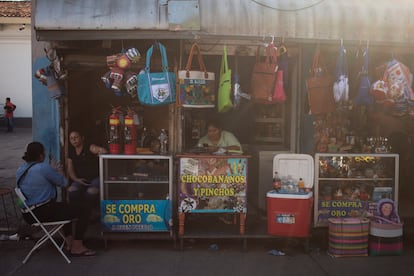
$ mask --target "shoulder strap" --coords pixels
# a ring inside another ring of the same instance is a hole
[[[194,51],[196,51],[197,56],[200,70],[206,73],[206,78],[208,78],[207,70],[203,61],[202,55],[199,47],[197,43],[194,43],[191,48],[190,50],[188,60],[185,69],[187,72],[187,77],[189,77],[189,71],[191,70],[193,55],[194,55]]]
[[[153,53],[154,47],[155,46],[157,46],[160,52],[161,56],[162,67],[162,71],[167,72],[168,70],[168,62],[167,53],[164,45],[159,42],[155,42],[147,51],[146,56],[146,64],[145,69],[146,73],[149,73],[150,69],[150,61]]]
[[[39,162],[35,162],[31,164],[25,169],[25,170],[21,176],[20,176],[16,182],[17,187],[20,188],[20,186],[19,185],[24,176],[25,176],[30,168],[34,165],[38,163]]]
[[[226,45],[224,45],[222,58],[220,71],[220,75],[224,74],[224,73],[228,72],[229,68],[228,67],[227,56],[227,52]]]

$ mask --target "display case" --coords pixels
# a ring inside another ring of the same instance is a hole
[[[256,143],[261,144],[283,144],[285,135],[285,109],[283,103],[279,103],[277,104],[256,104],[255,109],[255,134],[254,139]]]
[[[395,205],[398,207],[398,190],[399,158],[399,154],[345,154],[317,153],[315,156],[315,183],[314,226],[328,226],[328,219],[333,217],[337,218],[366,216],[370,213],[375,215],[377,203],[381,198],[389,198],[395,201]]]
[[[172,157],[164,155],[100,155],[99,159],[101,190],[100,188],[101,210],[101,223],[103,232],[169,232],[172,237],[172,201],[173,189],[172,185],[173,173]]]

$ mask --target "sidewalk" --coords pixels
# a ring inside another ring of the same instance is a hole
[[[248,239],[246,252],[242,247],[241,241],[237,239],[189,239],[184,241],[184,251],[177,249],[172,240],[155,240],[121,239],[122,233],[117,239],[109,240],[106,249],[100,235],[99,222],[91,225],[87,235],[87,245],[98,251],[97,256],[92,258],[71,258],[72,264],[67,264],[54,247],[48,244],[35,253],[26,265],[20,263],[33,245],[34,240],[6,241],[0,241],[0,275],[158,275],[184,276],[189,275],[212,275],[216,276],[227,275],[247,276],[278,275],[413,275],[414,269],[413,227],[405,228],[404,252],[403,256],[377,257],[359,257],[333,258],[327,254],[326,231],[314,231],[310,244],[311,253],[305,253],[302,244],[295,240],[281,238],[267,239]],[[0,157],[0,185],[14,186],[14,175],[17,168],[22,162],[21,158],[26,144],[31,141],[31,129],[18,129],[13,133],[0,133],[0,143],[2,150]],[[268,253],[273,249],[283,251],[287,256],[275,256]],[[0,210],[0,218],[4,213]]]

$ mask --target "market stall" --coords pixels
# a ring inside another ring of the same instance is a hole
[[[245,235],[245,222],[247,211],[247,182],[248,160],[249,156],[241,155],[216,155],[202,154],[198,155],[190,154],[181,154],[177,156],[179,159],[179,170],[177,186],[178,198],[179,237],[181,240],[187,237],[191,237],[191,232],[190,234],[185,231],[186,219],[186,215],[191,214],[204,214],[208,213],[213,214],[235,214],[235,222],[238,216],[239,226],[239,235]],[[209,229],[205,229],[205,234],[209,235]]]
[[[349,188],[363,200],[366,195],[358,182],[376,183],[387,192],[391,186],[391,198],[399,201],[399,195],[410,197],[411,192],[401,193],[400,189],[410,190],[411,139],[414,132],[412,103],[414,99],[409,69],[413,67],[412,39],[401,26],[408,24],[413,5],[407,0],[397,6],[381,0],[375,5],[358,1],[323,1],[314,6],[302,7],[303,1],[289,1],[289,8],[297,8],[296,23],[292,22],[284,4],[258,5],[256,1],[242,1],[237,5],[230,5],[230,1],[146,1],[137,9],[139,14],[129,12],[136,4],[133,0],[120,3],[123,8],[111,11],[107,17],[97,17],[95,13],[107,14],[112,2],[106,0],[93,11],[65,1],[34,0],[36,42],[33,41],[33,57],[45,59],[41,41],[49,42],[48,63],[35,66],[36,77],[45,85],[33,89],[34,98],[45,94],[58,102],[56,143],[60,145],[63,163],[67,154],[69,129],[81,129],[91,140],[107,146],[111,155],[103,156],[101,169],[102,199],[120,201],[106,204],[102,219],[120,209],[121,200],[138,200],[138,207],[147,200],[161,200],[160,209],[176,204],[169,216],[163,216],[153,204],[162,221],[174,220],[172,228],[154,222],[142,227],[136,224],[130,227],[108,221],[103,223],[104,229],[131,228],[170,233],[177,230],[183,238],[190,236],[191,216],[235,214],[239,222],[233,233],[235,237],[268,238],[267,201],[267,192],[272,189],[273,157],[280,153],[306,153],[315,157],[315,195],[318,213],[342,214],[344,210],[334,210],[324,207],[335,204],[328,198],[335,196],[336,185],[341,187],[343,194]],[[206,120],[218,113],[225,129],[233,132],[243,146],[246,155],[215,155],[206,157],[190,152],[205,133]],[[333,171],[338,170],[336,157],[322,154],[336,154],[350,160],[384,154],[391,155],[393,173],[380,178],[375,166],[357,167],[368,178],[351,175],[335,177]],[[168,180],[156,180],[154,175],[142,175],[135,163],[144,160],[150,164],[159,159],[169,167]],[[204,170],[209,159],[213,159],[216,167],[229,170],[218,176],[239,177],[237,182],[212,181],[213,174]],[[157,187],[157,197],[148,199],[144,197],[156,191],[141,192],[147,181]],[[34,121],[44,120],[44,110],[34,110]],[[269,199],[271,207],[278,208],[281,200],[277,195]],[[165,141],[169,145],[167,162],[160,151]],[[320,162],[331,163],[326,177]],[[226,87],[224,102],[219,102],[221,87]],[[232,193],[215,196],[197,193],[202,192]],[[35,129],[36,137],[43,138],[43,129]],[[233,13],[232,21],[244,24],[229,24],[228,13]],[[281,221],[292,222],[292,216],[281,216]],[[179,167],[171,166],[178,152]],[[218,237],[222,236],[220,228],[212,231]],[[124,219],[123,215],[116,214],[113,221]],[[164,190],[177,187],[178,193]],[[307,204],[311,201],[310,197],[301,200]],[[171,172],[179,172],[176,180]],[[356,10],[359,16],[350,17]],[[191,68],[192,53],[195,65]],[[161,77],[165,82],[155,83]],[[317,14],[330,14],[324,18]],[[199,89],[191,90],[195,83]],[[372,26],[381,31],[373,32]],[[194,71],[199,79],[195,82]],[[57,16],[46,16],[51,12]],[[322,222],[326,226],[326,216]]]

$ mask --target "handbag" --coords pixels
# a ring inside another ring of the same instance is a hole
[[[335,111],[335,104],[332,89],[334,80],[333,80],[332,76],[328,75],[321,59],[320,50],[318,45],[314,54],[313,62],[311,70],[311,76],[306,80],[306,84],[308,96],[308,100],[310,108],[310,113],[316,115],[329,113]]]
[[[175,89],[176,81],[176,74],[173,72],[168,72],[168,64],[167,55],[165,47],[161,43],[157,42],[147,50],[146,57],[146,63],[145,67],[138,75],[138,81],[137,92],[139,100],[142,105],[148,105],[152,106],[170,104],[175,103],[176,99],[176,93]],[[160,50],[162,62],[162,72],[150,72],[150,61],[153,51],[154,47],[156,47]]]
[[[231,99],[231,69],[228,68],[227,55],[227,53],[226,46],[224,46],[221,64],[220,71],[220,77],[218,95],[218,112],[225,112],[229,111],[232,107],[233,105]]]
[[[363,63],[362,70],[359,74],[360,78],[359,82],[358,93],[356,96],[354,101],[356,105],[371,105],[373,104],[373,100],[371,94],[370,95],[371,84],[368,73],[368,57],[369,55],[368,48],[363,49],[363,59],[364,59]]]
[[[215,108],[215,72],[207,72],[198,44],[194,43],[191,48],[186,65],[185,70],[178,70],[178,83],[179,97],[178,104],[184,107],[203,108]],[[193,56],[195,51],[198,57],[199,70],[191,70]]]
[[[288,80],[287,76],[288,74],[288,52],[286,47],[283,42],[277,47],[278,55],[278,64],[277,62],[278,67],[276,79],[273,96],[272,99],[274,102],[278,102],[282,103],[286,101],[286,95],[285,90],[286,84]]]
[[[251,84],[252,97],[254,101],[261,103],[271,103],[273,99],[274,86],[276,81],[277,61],[277,49],[272,42],[265,49],[266,56],[264,62],[260,54],[260,45],[258,46],[256,56],[256,62],[254,66],[252,75]]]
[[[282,103],[286,101],[286,96],[284,88],[284,81],[283,83],[284,75],[284,71],[280,70],[277,71],[277,76],[274,91],[272,98],[272,101],[275,102],[282,102]]]

